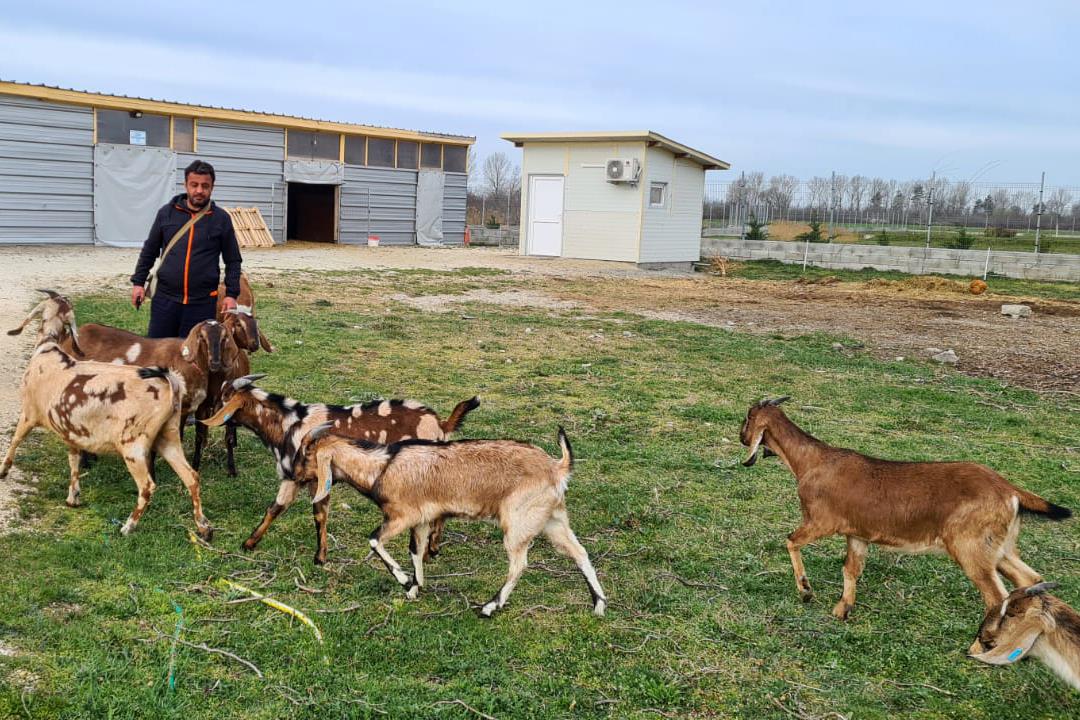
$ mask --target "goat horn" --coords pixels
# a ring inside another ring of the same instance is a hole
[[[251,374],[234,380],[232,384],[235,390],[241,390],[252,385],[255,382],[265,377],[266,373],[261,373],[257,374]]]
[[[1030,596],[1040,595],[1058,587],[1060,585],[1056,582],[1041,582],[1037,584],[1029,587],[1025,590],[1025,595]]]
[[[40,289],[40,288],[36,290],[47,295],[52,299],[57,299],[61,297],[59,293],[49,289]]]
[[[767,401],[767,404],[773,406],[777,406],[789,400],[791,396],[783,396],[778,398]]]

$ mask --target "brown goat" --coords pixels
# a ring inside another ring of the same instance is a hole
[[[740,433],[740,441],[750,449],[744,465],[754,465],[759,446],[774,452],[796,477],[803,518],[802,525],[788,536],[787,546],[792,562],[797,589],[805,602],[814,596],[805,572],[800,549],[813,541],[839,533],[847,538],[843,596],[833,609],[833,615],[844,620],[854,605],[857,580],[862,571],[869,542],[907,552],[945,551],[955,560],[980,591],[987,608],[997,604],[1007,595],[997,571],[1002,572],[1016,587],[1038,583],[1040,576],[1020,559],[1015,544],[1020,525],[1018,514],[1020,509],[1059,520],[1070,516],[1070,511],[1016,487],[988,467],[970,462],[895,462],[869,457],[848,449],[832,447],[799,429],[777,406],[787,398],[762,401],[750,407]]]
[[[74,507],[80,504],[79,461],[81,451],[97,453],[115,452],[123,458],[139,490],[136,506],[120,531],[126,535],[133,531],[151,499],[156,485],[151,476],[151,454],[157,450],[177,473],[191,495],[196,526],[201,536],[209,540],[212,530],[202,511],[198,474],[185,461],[179,433],[184,380],[180,375],[163,367],[145,368],[77,360],[62,350],[57,340],[68,331],[77,336],[72,317],[65,320],[65,308],[70,311],[70,301],[54,293],[43,312],[33,311],[44,317],[39,341],[23,375],[20,419],[0,468],[0,479],[7,475],[18,447],[30,431],[41,425],[59,436],[68,447],[70,472],[67,505]]]
[[[1047,593],[1057,583],[1040,583],[1034,586],[1017,588],[1001,603],[988,609],[975,640],[969,650],[969,656],[986,664],[1003,665],[1015,663],[1029,654],[1039,659],[1076,690],[1080,690],[1080,615],[1061,600]]]
[[[507,579],[495,596],[480,608],[482,618],[504,607],[527,564],[528,548],[542,531],[557,550],[573,559],[588,583],[595,615],[602,616],[608,602],[587,554],[570,528],[564,497],[573,465],[573,453],[563,428],[559,428],[560,460],[553,459],[542,449],[526,443],[504,440],[470,440],[439,442],[413,440],[384,446],[327,434],[330,425],[321,426],[308,435],[298,450],[296,464],[297,477],[311,478],[316,519],[328,513],[330,488],[334,481],[344,481],[374,502],[383,513],[383,522],[370,536],[370,546],[412,600],[424,584],[423,559],[432,525],[447,516],[494,521],[501,529],[509,563]],[[410,554],[415,572],[411,579],[385,549],[384,543],[404,531],[411,531]]]
[[[221,327],[232,341],[222,349],[220,368],[210,374],[207,384],[207,395],[195,412],[198,419],[204,419],[213,415],[220,406],[222,388],[232,381],[250,374],[250,353],[259,349],[259,336],[253,317],[242,311],[225,311]],[[235,424],[229,423],[225,425],[225,440],[227,456],[227,472],[230,477],[236,477],[235,452],[237,441],[237,430]],[[209,429],[204,423],[198,423],[196,427],[192,464],[195,469],[200,469],[203,450],[206,445]]]
[[[244,550],[254,550],[273,521],[295,501],[298,488],[314,478],[296,476],[293,463],[299,443],[314,428],[329,421],[335,435],[381,443],[387,443],[413,438],[443,441],[459,427],[465,416],[480,404],[476,397],[459,403],[444,422],[434,411],[415,401],[387,400],[352,406],[316,404],[307,405],[283,396],[269,393],[255,386],[253,382],[265,376],[260,374],[240,378],[224,386],[222,393],[222,407],[215,415],[201,422],[213,427],[231,421],[253,431],[274,454],[280,485],[276,499],[268,508],[263,520],[243,544]],[[316,512],[316,521],[319,533],[315,564],[325,563],[327,553],[325,519]],[[441,520],[434,528],[429,555],[436,555],[443,524]]]
[[[258,328],[255,315],[255,297],[246,273],[241,273],[240,280],[240,293],[236,299],[237,305],[237,312],[243,316],[244,324],[244,330],[251,341],[246,345],[237,337],[238,345],[253,353],[260,347],[267,352],[273,352],[273,348],[268,339]],[[225,284],[220,284],[217,293],[216,313],[218,321],[224,323],[228,312],[224,306],[226,294]]]
[[[210,375],[221,370],[221,360],[232,340],[218,321],[210,320],[197,323],[185,338],[147,338],[118,328],[92,323],[85,324],[80,328],[77,346],[72,336],[65,337],[61,343],[63,350],[79,359],[122,365],[169,367],[184,378],[185,387],[181,411],[184,416],[198,408],[206,400]]]

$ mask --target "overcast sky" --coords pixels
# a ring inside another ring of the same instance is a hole
[[[878,2],[608,2],[480,3],[396,3],[246,2],[153,4],[37,0],[6,5],[0,24],[0,79],[473,136],[481,156],[501,149],[519,161],[519,151],[497,137],[507,131],[651,129],[733,163],[732,171],[710,178],[721,181],[743,169],[808,177],[836,172],[903,179],[938,175],[1003,182],[1035,182],[1045,169],[1048,184],[1080,185],[1080,2],[957,0]]]

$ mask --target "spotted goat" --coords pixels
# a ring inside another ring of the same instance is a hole
[[[1056,583],[1040,583],[1032,586],[1017,588],[998,605],[988,609],[974,642],[969,650],[969,657],[991,665],[1008,665],[1017,662],[1030,654],[1044,663],[1075,690],[1080,690],[1080,615],[1064,602],[1047,592],[1056,587]]]
[[[80,451],[121,455],[139,491],[136,506],[120,531],[126,535],[134,530],[150,501],[156,487],[151,474],[151,454],[156,451],[167,461],[181,479],[192,498],[194,520],[200,536],[208,540],[213,531],[201,508],[199,476],[185,460],[180,437],[181,403],[185,392],[183,376],[162,366],[151,368],[78,360],[62,349],[60,342],[68,333],[75,349],[79,349],[79,337],[70,300],[49,290],[50,295],[13,334],[25,327],[34,316],[43,318],[38,342],[24,373],[21,389],[21,410],[18,424],[0,468],[0,478],[5,477],[13,464],[16,450],[32,429],[43,426],[57,435],[67,445],[70,470],[67,503],[71,508],[80,505]]]
[[[947,552],[977,587],[987,608],[1000,603],[1007,595],[999,571],[1018,587],[1039,583],[1039,575],[1021,560],[1016,548],[1021,510],[1057,520],[1069,517],[1072,512],[1017,487],[986,466],[970,462],[895,462],[866,456],[852,450],[830,446],[808,434],[791,421],[778,406],[788,398],[761,401],[749,408],[739,439],[750,451],[743,465],[754,465],[759,446],[778,456],[796,478],[803,523],[788,536],[787,547],[793,567],[797,589],[805,602],[814,596],[801,558],[801,548],[816,540],[836,534],[847,536],[847,556],[843,570],[843,594],[832,610],[835,617],[846,619],[855,602],[856,587],[870,543],[906,552]]]
[[[433,409],[411,400],[383,400],[360,405],[344,406],[321,404],[305,404],[281,395],[270,393],[254,385],[264,374],[243,377],[226,384],[222,392],[222,408],[203,422],[212,427],[231,421],[253,431],[274,454],[280,486],[274,502],[268,507],[263,520],[243,543],[244,550],[253,550],[262,539],[272,522],[294,502],[300,485],[310,485],[314,477],[296,473],[293,463],[300,442],[314,428],[326,423],[333,434],[376,443],[390,443],[411,439],[444,440],[459,428],[466,415],[480,405],[476,397],[459,403],[444,422]],[[314,562],[319,565],[325,562],[327,553],[326,520],[328,508],[315,510],[318,544]],[[437,555],[442,529],[441,519],[433,529],[428,556]]]

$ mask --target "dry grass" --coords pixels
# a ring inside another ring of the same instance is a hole
[[[796,240],[798,235],[810,231],[810,225],[803,223],[782,221],[768,223],[768,239],[774,240],[791,241]],[[841,229],[839,234],[833,242],[852,243],[862,239],[862,234]],[[823,224],[822,229],[824,233],[827,229],[827,225]]]

